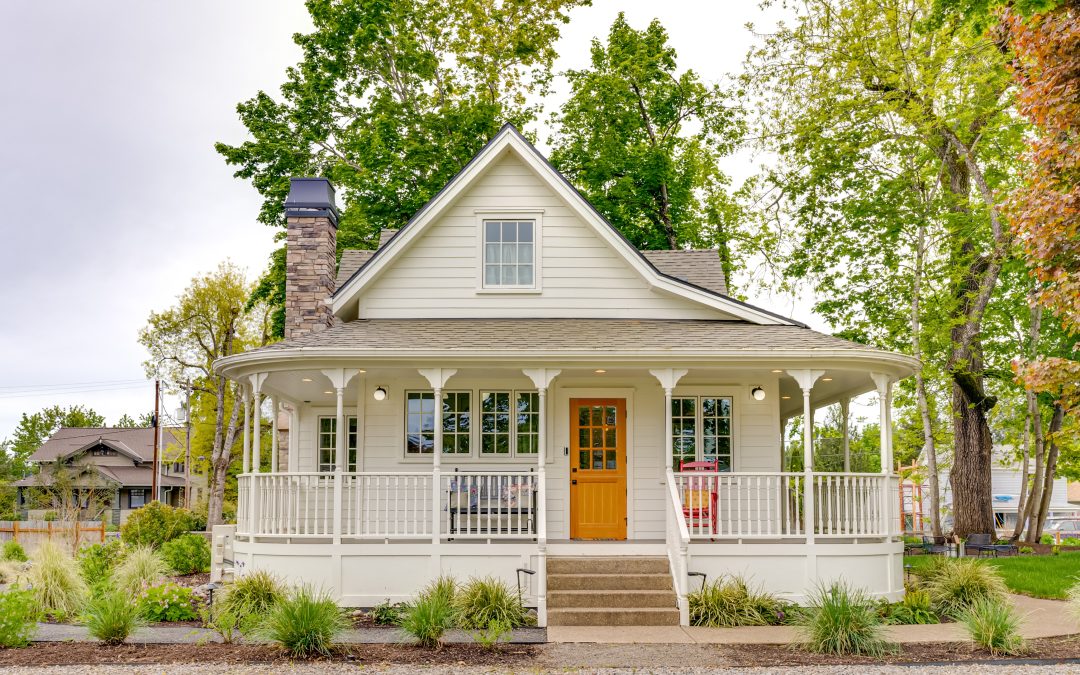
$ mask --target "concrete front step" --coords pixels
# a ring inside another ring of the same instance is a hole
[[[547,570],[549,574],[624,574],[628,573],[645,574],[668,574],[670,569],[667,558],[657,557],[550,557],[547,562]]]
[[[632,609],[619,608],[548,608],[548,626],[679,626],[679,611],[674,608],[638,608]]]
[[[568,590],[559,590],[548,593],[548,608],[601,608],[620,609],[643,608],[671,608],[675,606],[676,599],[672,590],[634,590],[630,591]]]
[[[614,591],[653,590],[661,591],[666,590],[671,591],[673,587],[670,573],[658,574],[548,574],[548,591],[573,590]]]

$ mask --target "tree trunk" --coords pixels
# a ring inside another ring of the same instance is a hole
[[[1024,418],[1022,471],[1021,475],[1019,501],[1017,508],[1017,518],[1012,535],[1009,539],[1014,543],[1020,539],[1026,523],[1028,506],[1030,502],[1028,498],[1029,488],[1029,471],[1031,443],[1031,421],[1032,417],[1030,407],[1031,390],[1025,390],[1028,398],[1028,404]]]
[[[1025,396],[1026,402],[1024,436],[1024,453],[1020,497],[1018,508],[1017,523],[1014,529],[1013,540],[1019,539],[1029,523],[1035,489],[1035,483],[1029,486],[1029,467],[1030,453],[1033,436],[1033,424],[1037,427],[1034,436],[1037,441],[1035,470],[1037,474],[1043,469],[1041,422],[1036,394],[1029,387],[1025,387]],[[1041,329],[1042,308],[1034,304],[1031,311],[1031,319],[1029,327],[1029,348],[1032,358],[1036,358],[1038,351],[1038,340]]]
[[[217,396],[217,415],[214,446],[211,453],[211,482],[209,486],[207,531],[211,530],[213,526],[224,522],[223,515],[224,494],[227,478],[227,474],[232,458],[232,448],[235,443],[237,424],[241,405],[237,397],[238,392],[235,385],[228,428],[224,424],[224,411],[227,398],[226,394],[228,385],[224,378],[220,378]]]
[[[928,475],[932,533],[936,538],[942,535],[941,529],[939,499],[940,491],[936,450],[933,434],[932,422],[926,392],[925,381],[921,368],[915,372],[917,401],[922,422],[924,439],[923,451],[926,458]],[[918,229],[911,309],[911,328],[913,357],[922,360],[921,340],[920,300],[925,244],[925,225],[920,223]]]
[[[1045,459],[1045,441],[1043,433],[1041,412],[1034,392],[1028,390],[1028,410],[1031,420],[1034,437],[1034,444],[1035,466],[1030,495],[1026,507],[1025,519],[1027,523],[1027,530],[1026,541],[1031,544],[1038,541],[1037,529],[1038,509],[1042,501],[1042,496],[1046,464]]]
[[[1055,405],[1048,432],[1049,440],[1041,501],[1038,505],[1039,510],[1034,530],[1033,542],[1037,542],[1041,538],[1045,522],[1048,516],[1059,449],[1056,438],[1061,429],[1064,418],[1064,405],[1058,401]]]

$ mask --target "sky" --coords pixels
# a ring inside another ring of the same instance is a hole
[[[125,413],[134,417],[153,408],[153,383],[146,380],[142,364],[146,356],[136,337],[152,310],[168,308],[191,280],[229,259],[256,277],[273,249],[273,230],[255,221],[261,198],[248,182],[236,178],[212,146],[217,140],[236,144],[247,138],[234,108],[261,89],[276,94],[287,68],[300,60],[291,35],[310,30],[310,22],[301,0],[189,0],[181,2],[4,0],[0,8],[0,116],[0,229],[0,440],[11,435],[22,415],[53,404],[90,406],[112,423]],[[668,31],[682,68],[692,68],[711,83],[741,70],[743,57],[754,39],[744,24],[767,22],[755,2],[616,2],[596,0],[593,7],[575,9],[558,45],[557,70],[587,66],[590,39],[605,36],[619,9],[637,29],[658,17]],[[821,328],[822,322],[788,297],[758,300]],[[754,172],[752,156],[742,153],[727,159],[724,169],[739,181]],[[552,106],[565,96],[565,80],[557,80]],[[173,411],[178,402],[170,398],[164,408]]]

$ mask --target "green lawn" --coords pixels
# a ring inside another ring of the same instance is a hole
[[[1010,590],[1016,593],[1042,598],[1065,599],[1068,588],[1080,581],[1080,552],[1063,552],[1056,556],[1016,556],[993,559],[983,559],[984,563],[998,568]],[[928,563],[931,556],[905,556],[905,564],[917,569]]]

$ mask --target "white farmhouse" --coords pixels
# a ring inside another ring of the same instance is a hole
[[[687,591],[701,582],[700,575],[742,574],[768,590],[798,600],[820,583],[841,578],[881,598],[898,599],[903,592],[896,481],[890,474],[783,472],[781,429],[788,419],[872,390],[881,393],[882,467],[892,467],[889,408],[891,384],[913,373],[915,360],[815,332],[790,319],[729,297],[716,251],[638,251],[620,235],[516,129],[506,125],[402,230],[388,234],[377,251],[346,251],[335,275],[336,212],[333,189],[324,179],[294,179],[288,200],[286,340],[217,362],[217,372],[243,385],[250,401],[265,397],[290,414],[288,452],[259,447],[261,406],[251,405],[237,524],[214,531],[236,571],[264,569],[331,589],[343,605],[362,606],[408,598],[441,573],[460,578],[493,574],[521,587],[542,624],[687,624]],[[257,470],[266,452],[271,452],[271,471]]]

